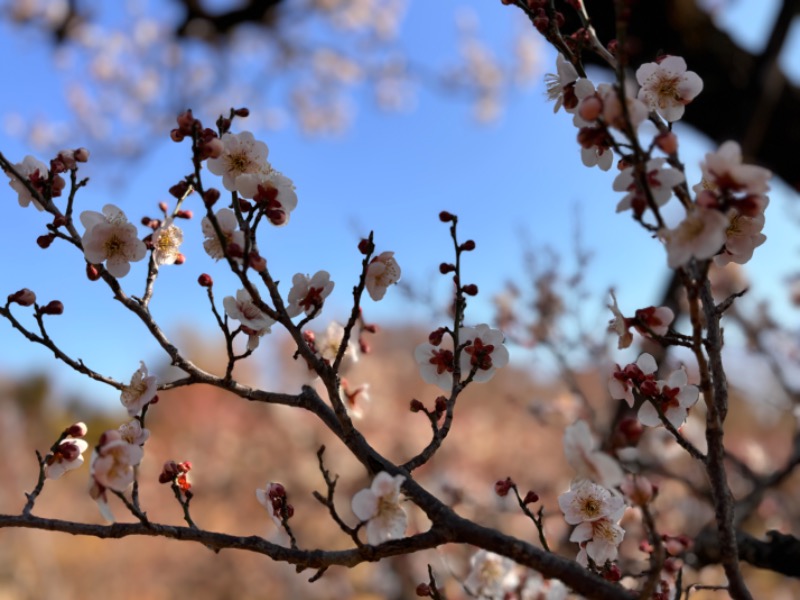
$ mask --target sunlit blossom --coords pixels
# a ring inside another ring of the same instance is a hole
[[[362,522],[367,521],[366,530],[368,544],[376,545],[389,540],[401,538],[405,533],[407,526],[407,516],[400,503],[400,489],[405,479],[402,475],[392,476],[386,472],[380,472],[375,477],[370,487],[357,492],[352,499],[352,511]]]
[[[115,277],[122,277],[128,274],[130,270],[130,262],[135,262],[144,258],[147,251],[145,244],[140,240],[135,226],[128,222],[127,218],[121,210],[112,204],[108,204],[103,207],[102,214],[94,211],[83,211],[79,218],[86,229],[82,239],[82,243],[86,260],[93,264],[100,264],[104,262],[109,273]]]
[[[157,380],[156,376],[148,374],[147,368],[144,362],[140,360],[140,366],[131,378],[130,384],[124,387],[121,394],[121,401],[131,417],[138,415],[146,405],[150,403],[155,397],[157,393]]]

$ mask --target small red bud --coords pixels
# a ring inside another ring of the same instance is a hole
[[[616,582],[620,580],[622,576],[621,571],[616,564],[611,564],[602,574],[603,578],[607,580],[612,582]]]
[[[63,313],[64,309],[63,303],[57,300],[53,300],[40,309],[41,314],[55,315],[59,315]]]
[[[207,207],[211,207],[220,197],[220,193],[218,189],[214,188],[210,188],[204,193],[203,198],[204,202]]]
[[[239,244],[235,243],[230,243],[227,247],[227,254],[233,258],[243,258],[243,249]]]
[[[497,495],[503,497],[507,496],[514,483],[509,476],[504,480],[498,480],[495,484],[495,491]]]
[[[443,211],[439,213],[439,217],[440,221],[444,222],[448,222],[453,221],[456,217],[452,214],[446,211]]]
[[[85,423],[81,422],[76,422],[64,431],[69,436],[75,438],[82,438],[88,433],[88,429]]]
[[[289,504],[286,504],[285,508],[285,512],[286,518],[287,520],[292,517],[293,517],[295,511],[293,505]]]
[[[187,219],[192,219],[193,217],[193,212],[190,210],[179,210],[175,215],[176,218]]]
[[[24,288],[8,296],[8,303],[16,303],[22,306],[30,306],[34,304],[36,300],[36,296],[34,292],[27,288]]]
[[[94,265],[87,263],[86,268],[86,272],[87,278],[91,281],[97,281],[100,277],[100,273],[98,269]]]
[[[185,136],[181,130],[176,128],[170,131],[170,136],[171,140],[177,143],[177,142],[181,142],[184,140]]]
[[[441,274],[446,274],[455,271],[456,269],[455,265],[454,265],[450,263],[441,263],[439,267],[439,270]]]
[[[211,276],[206,273],[202,273],[198,278],[198,284],[203,287],[213,287],[213,280]]]
[[[55,238],[55,234],[49,233],[51,234],[47,234],[37,237],[37,245],[43,249],[47,248],[51,245]]]
[[[248,117],[250,113],[249,109],[245,107],[241,107],[233,111],[236,116],[244,118]]]
[[[435,401],[435,409],[437,413],[443,414],[447,409],[447,398],[443,396],[438,396]]]
[[[158,204],[159,208],[162,212],[166,214],[168,212],[169,208],[169,207],[166,202],[163,202],[163,201]]]
[[[473,284],[468,284],[462,287],[462,289],[464,293],[470,296],[476,296],[478,293],[478,289],[477,285]]]
[[[186,193],[189,187],[186,181],[181,181],[176,184],[170,187],[169,190],[170,195],[171,195],[178,199],[182,198]]]
[[[60,215],[56,217],[55,217],[53,221],[53,227],[58,228],[66,225],[67,221],[66,217],[62,216],[64,215]]]
[[[430,586],[425,583],[420,583],[416,588],[416,595],[419,597],[430,597],[431,593]]]
[[[422,411],[424,407],[423,403],[416,399],[412,399],[410,403],[410,408],[411,412],[415,412],[414,413]]]
[[[524,505],[535,503],[539,501],[539,496],[533,491],[528,491],[526,495],[523,500]]]
[[[468,240],[461,244],[460,249],[463,251],[471,251],[475,249],[476,247],[476,243],[472,240]]]
[[[370,253],[374,248],[373,244],[367,239],[365,238],[360,240],[358,245],[358,249],[362,254],[366,255]]]
[[[176,265],[181,265],[185,263],[186,259],[185,255],[182,253],[178,253],[178,254],[174,263]]]

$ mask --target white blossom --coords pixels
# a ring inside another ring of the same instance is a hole
[[[330,274],[323,270],[317,272],[312,277],[298,273],[293,276],[291,288],[288,295],[288,303],[286,310],[289,316],[294,317],[303,312],[308,316],[315,314],[319,314],[326,298],[330,295],[334,287],[334,282],[330,280]]]
[[[169,218],[153,233],[152,238],[153,251],[156,263],[157,265],[171,264],[175,263],[180,253],[179,250],[180,246],[183,241],[183,231]]]
[[[367,521],[366,530],[367,540],[370,545],[377,545],[388,540],[401,538],[405,533],[407,526],[407,516],[400,503],[400,489],[405,477],[401,475],[392,476],[386,472],[380,472],[375,476],[370,487],[357,492],[352,499],[352,511],[362,522]]]
[[[394,256],[394,252],[383,252],[372,260],[368,267],[366,275],[366,288],[371,298],[375,301],[381,300],[384,296],[389,286],[396,283],[400,280],[401,270]]]
[[[685,181],[683,173],[673,168],[662,168],[667,160],[663,158],[656,158],[648,161],[645,167],[647,184],[656,206],[662,206],[670,199],[674,187]],[[617,212],[621,212],[632,208],[636,214],[641,215],[648,206],[646,193],[636,180],[633,167],[629,167],[620,172],[613,182],[613,190],[628,192],[617,205]]]
[[[220,138],[223,148],[220,157],[207,160],[207,167],[213,174],[223,176],[223,186],[229,191],[236,191],[236,181],[239,176],[246,174],[259,172],[266,163],[269,150],[265,143],[256,140],[251,132],[244,131],[238,134],[226,133]]]
[[[462,350],[460,356],[460,364],[462,377],[466,378],[475,369],[472,381],[485,382],[492,378],[496,369],[505,366],[509,360],[509,354],[504,344],[504,335],[500,330],[494,329],[485,324],[481,324],[474,327],[462,327],[459,332],[459,340],[461,344],[467,344]]]
[[[669,422],[677,429],[683,424],[687,417],[689,409],[698,401],[699,389],[693,385],[688,385],[688,377],[684,368],[672,372],[667,379],[656,382],[659,392],[658,398],[652,401],[659,404],[659,408]],[[657,411],[652,402],[648,401],[642,404],[638,414],[639,421],[646,426],[656,427],[662,424]]]
[[[668,266],[673,269],[686,265],[692,258],[703,260],[711,258],[721,250],[726,241],[729,222],[727,216],[717,210],[697,207],[690,211],[683,221],[674,229],[663,229],[659,231],[660,237],[664,240],[668,256]]]
[[[144,362],[140,360],[140,367],[133,375],[129,385],[124,387],[121,394],[121,401],[123,405],[127,409],[129,416],[133,417],[139,414],[145,406],[151,402],[155,397],[157,393],[157,378],[153,375],[149,375],[147,368]]]
[[[118,208],[110,203],[103,207],[102,214],[94,211],[82,211],[80,219],[86,230],[82,238],[82,243],[86,260],[93,264],[100,264],[104,262],[109,273],[115,277],[122,277],[128,274],[130,270],[130,262],[135,262],[144,258],[147,251],[145,244],[138,238],[136,227],[128,221],[124,213]]]
[[[621,484],[624,479],[623,471],[616,460],[609,455],[598,450],[596,441],[586,422],[581,419],[566,428],[563,441],[565,454],[569,464],[576,472],[578,477],[594,482],[606,488],[612,488]]]
[[[519,584],[519,579],[514,570],[515,563],[506,557],[484,550],[478,550],[470,560],[470,572],[464,582],[464,587],[473,597],[490,600],[504,600],[506,592],[513,590]]]
[[[637,80],[642,87],[639,92],[639,98],[652,110],[658,112],[665,120],[672,122],[678,120],[683,116],[686,104],[690,103],[703,89],[703,83],[700,77],[695,73],[687,70],[687,65],[683,58],[675,56],[666,56],[660,62],[646,63],[640,66],[636,73]]]
[[[48,456],[44,467],[45,477],[51,479],[57,479],[67,472],[78,468],[84,463],[84,459],[82,455],[88,447],[88,443],[82,439],[67,438],[60,442],[56,451]]]
[[[24,158],[22,162],[13,165],[18,174],[32,184],[35,189],[39,187],[41,182],[46,182],[49,176],[49,171],[47,165],[32,156],[29,155]],[[10,178],[9,185],[17,192],[19,205],[26,208],[32,201],[34,206],[37,210],[42,211],[43,207],[34,197],[30,192],[24,183],[9,173]]]
[[[238,229],[238,222],[235,214],[231,209],[223,208],[218,211],[215,216],[225,241],[225,247],[235,244],[244,250],[244,233]],[[203,217],[201,224],[203,233],[206,238],[203,244],[204,248],[209,256],[215,260],[219,260],[225,256],[225,253],[222,242],[217,235],[212,223],[207,217]]]
[[[562,494],[558,497],[558,503],[564,515],[567,523],[574,525],[584,522],[607,518],[618,520],[624,510],[624,501],[622,497],[611,492],[602,486],[584,479],[573,483],[574,485],[569,491]]]
[[[454,365],[454,356],[452,351],[448,349],[444,349],[426,342],[417,346],[414,352],[414,356],[419,366],[422,379],[429,384],[435,385],[448,392],[452,389]]]

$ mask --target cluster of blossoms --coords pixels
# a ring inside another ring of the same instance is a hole
[[[619,308],[616,297],[611,291],[612,303],[609,308],[615,316],[609,323],[609,331],[616,333],[619,339],[617,348],[624,349],[631,345],[633,338],[630,328],[634,327],[641,335],[649,337],[652,335],[663,336],[667,334],[670,326],[674,319],[674,312],[669,307],[655,307],[651,306],[643,309],[637,309],[634,317],[630,318],[624,316]]]
[[[90,467],[90,495],[97,502],[102,515],[109,521],[115,521],[108,505],[107,489],[117,492],[124,492],[133,482],[135,478],[135,469],[140,463],[143,457],[143,450],[142,446],[128,442],[119,431],[111,429],[102,434],[92,456]]]
[[[473,327],[460,327],[459,332],[459,364],[462,378],[471,377],[472,382],[488,382],[494,375],[496,369],[505,366],[509,360],[509,353],[505,346],[503,333],[484,324]],[[455,352],[441,347],[445,330],[440,329],[430,333],[429,342],[421,344],[415,349],[414,356],[420,368],[420,372],[424,381],[437,386],[446,391],[451,391],[453,384],[453,375],[455,368]]]
[[[666,380],[656,380],[655,375],[658,368],[656,361],[650,354],[644,353],[636,361],[622,368],[618,366],[608,381],[608,388],[612,398],[626,401],[630,407],[634,406],[636,394],[643,400],[638,413],[638,419],[645,426],[656,427],[662,424],[661,415],[676,429],[680,428],[686,420],[689,409],[698,401],[699,391],[696,386],[688,384],[688,375],[683,367],[671,373]]]
[[[19,206],[26,207],[32,203],[37,210],[42,211],[44,207],[31,192],[31,188],[42,197],[59,197],[66,185],[64,178],[59,174],[77,169],[77,163],[86,163],[89,158],[89,151],[83,148],[72,150],[61,150],[50,163],[50,169],[42,162],[34,157],[29,155],[24,158],[22,162],[13,165],[14,169],[21,179],[9,172],[10,180],[9,184],[18,195]]]

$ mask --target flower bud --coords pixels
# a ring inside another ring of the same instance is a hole
[[[440,221],[444,222],[448,222],[452,221],[456,219],[455,215],[452,214],[446,211],[442,211],[439,213],[439,217]]]
[[[83,147],[74,150],[74,157],[77,162],[85,163],[88,162],[90,154],[89,150]]]
[[[678,148],[678,140],[676,135],[672,132],[664,132],[655,137],[655,142],[660,150],[667,154],[674,154]]]
[[[74,442],[65,441],[58,445],[58,453],[63,457],[65,461],[70,462],[76,460],[81,454],[81,450]]]
[[[498,480],[495,484],[495,493],[499,496],[503,497],[507,496],[514,484],[514,483],[509,476],[504,480]]]
[[[37,244],[40,248],[45,249],[49,247],[55,239],[55,235],[51,233],[37,237]]]
[[[462,287],[462,289],[464,293],[470,296],[476,296],[478,293],[478,288],[476,284],[468,284]]]
[[[360,240],[358,245],[358,249],[362,254],[366,255],[373,251],[374,246],[369,239],[364,238]]]
[[[166,214],[168,212],[169,208],[168,204],[167,203],[162,201],[158,205],[159,209],[164,213]]]
[[[249,264],[251,268],[260,273],[266,271],[267,267],[267,262],[265,258],[261,256],[256,252],[251,252],[249,258]]]
[[[220,193],[218,189],[214,188],[210,188],[203,194],[203,200],[206,206],[209,207],[213,206],[220,197]]]
[[[36,296],[34,292],[27,288],[24,288],[8,296],[8,303],[16,303],[22,306],[30,306],[34,304],[36,300]]]
[[[186,194],[189,188],[189,184],[184,180],[182,180],[169,188],[169,193],[176,198],[179,199],[183,198]]]
[[[100,273],[96,266],[95,266],[87,262],[86,268],[86,272],[87,278],[91,281],[97,281],[100,277]]]
[[[206,273],[202,273],[198,278],[198,284],[203,287],[209,287],[209,288],[213,286],[213,280],[211,276]]]
[[[446,274],[455,271],[456,269],[455,265],[454,265],[450,263],[441,263],[439,267],[439,270],[441,274]]]
[[[188,220],[193,218],[193,211],[189,210],[179,210],[175,215],[176,218],[186,219]]]
[[[447,398],[443,396],[438,396],[435,401],[435,411],[440,414],[446,413],[447,408]]]
[[[249,109],[245,107],[241,107],[233,111],[236,116],[244,118],[248,117],[250,113]]]
[[[412,399],[410,403],[410,411],[415,413],[418,412],[423,411],[424,407],[423,403],[416,399]]]
[[[460,250],[465,251],[471,251],[475,249],[476,245],[475,241],[470,239],[461,244],[460,249]]]
[[[170,136],[171,140],[177,143],[184,141],[185,136],[180,129],[175,128],[170,131]]]
[[[416,595],[419,597],[430,597],[431,593],[430,586],[425,583],[420,583],[416,588]]]
[[[57,300],[53,300],[45,306],[40,309],[41,314],[55,315],[59,315],[63,313],[64,308],[63,303]]]
[[[65,431],[66,435],[75,438],[84,438],[88,431],[88,428],[86,424],[82,422],[76,422],[69,427]]]
[[[174,264],[176,265],[180,265],[185,263],[186,259],[185,255],[182,253],[178,253],[175,260]]]
[[[535,503],[539,501],[539,497],[538,494],[533,491],[528,491],[526,495],[523,500],[524,505]]]

